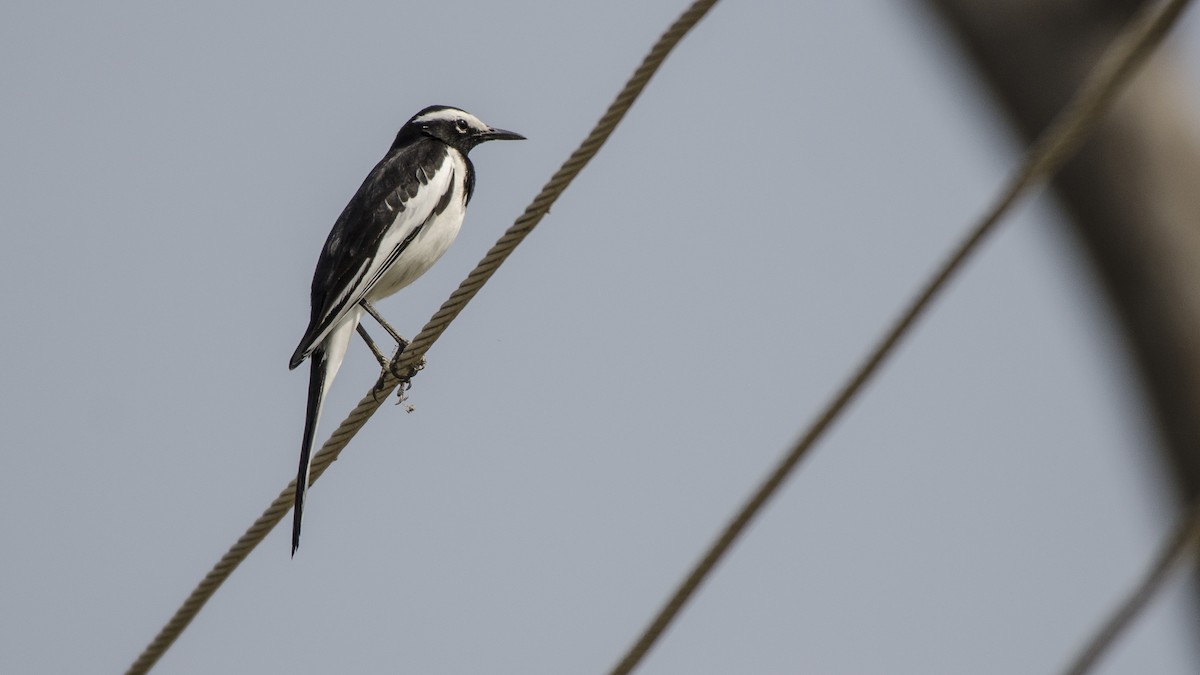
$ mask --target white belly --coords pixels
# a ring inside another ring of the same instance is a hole
[[[465,180],[467,169],[464,159],[459,153],[451,151],[448,159],[453,165],[451,195],[446,209],[440,214],[433,216],[367,294],[366,298],[372,302],[391,295],[413,282],[439,260],[456,238],[465,215]]]

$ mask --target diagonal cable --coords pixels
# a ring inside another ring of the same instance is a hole
[[[1016,200],[1031,187],[1053,175],[1078,149],[1092,132],[1132,74],[1167,34],[1190,0],[1167,0],[1149,5],[1126,26],[1102,56],[1069,103],[1028,150],[1020,167],[985,216],[980,220],[922,288],[865,359],[837,391],[800,438],[726,526],[614,668],[611,675],[626,675],[636,668],[712,570],[806,454],[877,371],[902,338]]]
[[[1064,675],[1084,675],[1093,670],[1121,633],[1129,627],[1137,616],[1148,604],[1155,594],[1166,582],[1172,569],[1200,544],[1200,501],[1196,501],[1185,513],[1142,578],[1091,637],[1066,670]]]
[[[394,371],[405,372],[418,365],[427,351],[510,254],[544,217],[553,203],[599,150],[675,46],[715,4],[717,0],[695,0],[661,36],[590,133],[547,183],[522,214],[497,242],[394,362]],[[127,671],[127,675],[142,675],[150,670],[184,630],[216,590],[292,507],[296,485],[294,479],[208,573]],[[351,439],[388,397],[401,380],[390,374],[382,382],[382,389],[367,394],[313,458],[310,485],[319,478]]]

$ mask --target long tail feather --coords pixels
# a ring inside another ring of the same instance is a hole
[[[305,426],[298,469],[293,516],[292,555],[294,556],[299,544],[304,502],[308,485],[312,451],[325,395],[328,370],[328,362],[324,348],[319,348],[311,355],[311,366]]]
[[[356,309],[328,335],[312,354],[305,426],[297,477],[293,519],[292,552],[293,557],[298,548],[304,504],[309,481],[313,448],[324,401],[345,356],[350,338],[353,334],[361,317],[362,309]]]

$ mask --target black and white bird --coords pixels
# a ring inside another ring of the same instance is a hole
[[[353,333],[358,329],[379,359],[383,360],[358,323],[365,310],[377,317],[371,304],[398,291],[422,275],[444,254],[459,232],[476,181],[468,152],[485,141],[524,139],[520,134],[490,127],[470,113],[449,106],[430,106],[417,113],[400,129],[390,149],[369,174],[336,221],[321,252],[311,286],[311,320],[288,365],[293,370],[311,356],[311,369],[295,499],[292,550],[293,556],[298,545],[312,452],[324,398],[343,360]]]

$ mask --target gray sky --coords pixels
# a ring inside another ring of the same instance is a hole
[[[676,52],[596,160],[431,352],[410,396],[416,412],[385,406],[310,493],[302,549],[290,560],[287,527],[277,528],[216,595],[157,668],[156,673],[599,673],[610,667],[713,536],[992,195],[1015,160],[1015,146],[959,56],[915,3],[761,2],[721,3]],[[0,213],[10,240],[0,251],[0,309],[7,318],[0,485],[0,673],[121,672],[207,570],[296,473],[307,374],[285,365],[307,322],[308,286],[319,248],[339,211],[408,116],[431,102],[459,105],[530,140],[477,149],[478,187],[460,239],[433,271],[380,308],[403,333],[413,335],[574,147],[684,2],[435,3],[11,3],[0,11]],[[1143,568],[1174,515],[1134,381],[1093,281],[1045,197],[1019,207],[739,544],[643,666],[646,673],[1056,673]],[[1181,574],[1098,672],[1200,673],[1186,581]],[[356,342],[328,401],[322,440],[375,380],[371,355]],[[1193,15],[1175,45],[1200,42]]]

